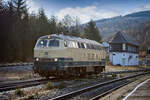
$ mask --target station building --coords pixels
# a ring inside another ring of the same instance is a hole
[[[113,39],[109,40],[109,58],[110,62],[114,65],[129,66],[138,66],[139,64],[139,44],[138,42],[133,39],[135,38],[133,38],[128,35],[121,32],[117,32],[112,38]]]

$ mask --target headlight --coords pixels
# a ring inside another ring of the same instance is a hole
[[[39,58],[36,58],[36,61],[39,61]]]
[[[57,57],[56,59],[55,57],[54,61],[58,61]]]

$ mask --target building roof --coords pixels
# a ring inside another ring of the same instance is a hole
[[[109,41],[109,43],[128,43],[134,45],[139,46],[139,43],[132,37],[124,33],[119,31],[119,32],[116,33]]]
[[[54,38],[59,38],[60,39],[73,41],[85,43],[93,44],[102,46],[103,45],[93,40],[91,40],[84,38],[77,37],[64,35],[62,34],[57,34],[59,35],[55,34],[51,34],[53,35],[48,35],[40,37],[40,39],[49,39],[49,37]]]

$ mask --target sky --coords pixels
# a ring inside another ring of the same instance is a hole
[[[128,14],[135,12],[147,10],[150,10],[150,0],[27,0],[27,2],[26,2],[29,8],[29,12],[31,13],[33,12],[37,13],[39,8],[43,8],[44,9],[46,14],[48,17],[49,18],[53,15],[57,16],[60,21],[65,15],[69,15],[73,17],[77,17],[79,18],[81,23],[85,23],[91,20],[97,20],[105,18],[109,18],[122,15],[122,16]],[[4,0],[7,1],[9,0]]]

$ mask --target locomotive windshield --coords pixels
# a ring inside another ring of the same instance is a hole
[[[59,45],[59,41],[57,40],[49,40],[49,47],[58,47]]]
[[[37,44],[37,47],[46,47],[47,45],[47,40],[39,40]]]

